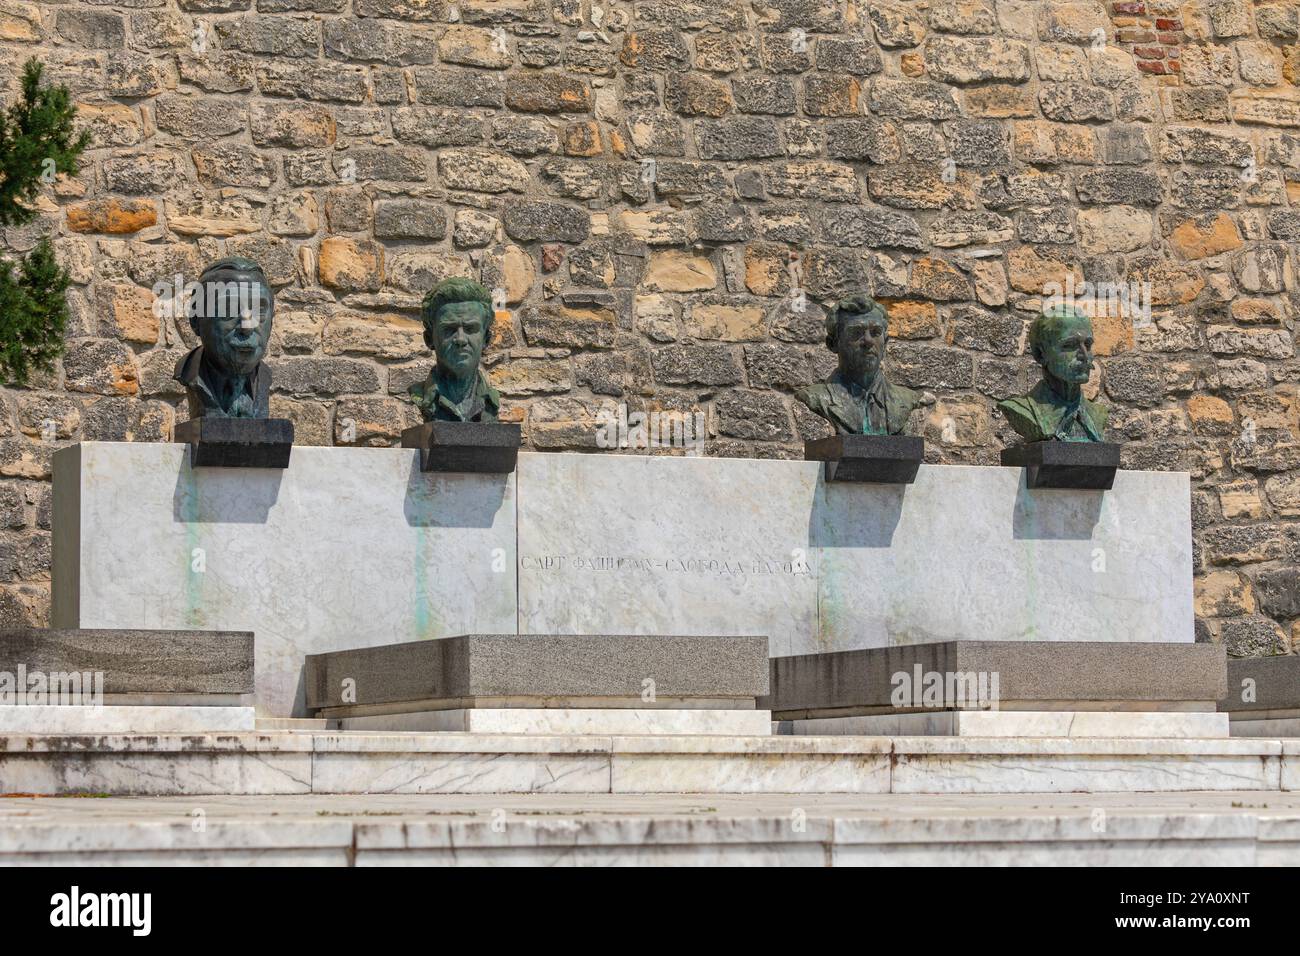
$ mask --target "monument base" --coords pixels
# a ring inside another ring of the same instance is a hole
[[[255,728],[254,708],[249,706],[254,688],[254,634],[235,631],[106,629],[29,629],[0,631],[0,673],[9,677],[8,686],[0,696],[0,734],[61,735],[212,733],[248,732]]]
[[[1094,442],[1041,441],[1011,447],[1002,450],[1000,458],[1002,466],[1023,467],[1027,470],[1026,486],[1031,489],[1060,489],[1111,490],[1120,461],[1120,445],[1114,443]]]
[[[421,450],[421,471],[469,473],[509,473],[515,471],[521,440],[521,426],[513,423],[496,423],[433,421],[403,430],[401,447]]]
[[[798,735],[849,735],[993,737],[1191,738],[1221,738],[1229,736],[1229,723],[1223,714],[1197,712],[1007,711],[967,711],[938,712],[872,715],[781,721],[776,723],[775,733]]]
[[[510,734],[610,734],[618,735],[677,734],[756,736],[770,736],[772,724],[770,711],[727,709],[556,708],[528,707],[494,708],[476,707],[341,718],[337,722],[342,731],[405,731]]]
[[[824,461],[826,482],[851,482],[909,484],[914,482],[924,455],[925,440],[921,437],[896,435],[837,435],[805,442],[805,460]]]
[[[174,442],[190,444],[190,467],[238,467],[283,469],[288,467],[294,438],[294,424],[288,419],[247,419],[208,417],[179,422],[174,429]]]

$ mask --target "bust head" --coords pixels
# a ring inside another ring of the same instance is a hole
[[[826,345],[839,356],[839,371],[850,380],[866,382],[874,379],[884,359],[888,341],[888,318],[883,306],[865,294],[857,294],[841,300],[828,313],[826,319]]]
[[[1092,370],[1094,337],[1091,322],[1086,314],[1070,306],[1055,306],[1034,319],[1029,332],[1029,344],[1031,355],[1042,367],[1046,377],[1075,385],[1081,385],[1088,381]]]
[[[439,375],[462,380],[474,375],[478,368],[486,344],[490,337],[495,311],[490,293],[482,285],[469,279],[456,277],[443,280],[423,299],[421,314],[426,345],[435,351]]]
[[[263,270],[255,261],[240,257],[232,257],[216,261],[205,269],[199,279],[200,290],[191,301],[188,309],[191,328],[201,340],[205,358],[213,367],[230,376],[250,376],[266,354],[273,319],[274,300]]]

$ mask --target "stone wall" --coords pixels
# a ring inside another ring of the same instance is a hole
[[[822,344],[822,302],[864,284],[891,304],[894,377],[933,394],[923,425],[935,461],[991,464],[1010,435],[993,403],[1033,384],[1024,331],[1052,281],[1139,283],[1152,308],[1110,308],[1096,318],[1099,390],[1130,468],[1184,469],[1193,473],[1200,637],[1225,642],[1233,654],[1287,653],[1300,645],[1300,363],[1295,356],[1295,239],[1300,236],[1299,5],[1241,0],[1086,2],[791,0],[294,0],[0,0],[0,78],[12,98],[21,61],[35,53],[74,94],[95,141],[81,177],[51,186],[39,222],[3,235],[8,250],[25,250],[51,229],[75,281],[69,349],[54,375],[0,398],[0,622],[44,621],[48,610],[50,452],[76,439],[166,441],[181,402],[170,372],[192,333],[153,308],[153,286],[224,252],[260,258],[277,286],[273,413],[294,418],[301,443],[389,445],[415,416],[403,393],[429,369],[416,318],[420,294],[445,275],[477,276],[507,300],[488,360],[507,409],[535,449],[594,449],[601,404],[707,412],[710,455],[794,457],[819,425],[790,394],[833,366]]]

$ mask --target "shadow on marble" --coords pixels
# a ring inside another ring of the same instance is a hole
[[[1022,468],[1012,515],[1013,538],[1017,540],[1091,540],[1101,518],[1104,492],[1073,489],[1027,489],[1027,470]]]
[[[809,517],[809,544],[815,548],[891,548],[902,514],[907,485],[877,485],[862,483],[829,483],[820,475]]]
[[[403,508],[407,525],[418,528],[491,528],[506,496],[509,473],[491,474],[483,473],[465,474],[426,472],[421,471],[419,451],[411,455]]]
[[[192,449],[186,444],[183,460],[177,474],[173,498],[173,522],[187,524],[266,524],[271,510],[277,502],[284,473],[283,469],[263,469],[208,467],[196,471],[190,464]]]

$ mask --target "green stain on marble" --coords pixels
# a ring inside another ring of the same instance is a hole
[[[416,545],[414,557],[415,569],[415,581],[414,622],[416,637],[420,639],[432,638],[432,611],[428,583],[431,568],[434,546],[428,525],[422,525],[416,528]]]
[[[185,620],[188,627],[201,628],[206,624],[203,608],[203,594],[206,571],[196,569],[196,564],[206,570],[206,550],[202,550],[200,527],[201,515],[200,497],[201,493],[199,476],[193,468],[189,467],[188,458],[181,474],[182,487],[179,508],[180,516],[185,526],[185,548],[182,557],[185,569]],[[197,563],[201,555],[203,562]]]

